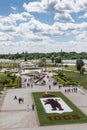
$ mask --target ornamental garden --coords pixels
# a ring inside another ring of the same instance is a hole
[[[36,109],[38,114],[39,122],[41,126],[53,125],[64,124],[79,123],[87,122],[87,116],[80,111],[75,105],[60,92],[34,92],[33,94],[32,92],[35,101]]]

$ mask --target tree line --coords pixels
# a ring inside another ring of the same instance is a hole
[[[18,59],[23,59],[24,61],[31,60],[39,60],[39,64],[40,68],[42,66],[46,67],[47,66],[47,62],[48,58],[51,62],[51,63],[55,63],[54,64],[50,64],[51,66],[55,66],[58,64],[56,63],[61,63],[62,66],[62,60],[69,60],[69,59],[71,60],[75,59],[76,61],[76,67],[79,72],[80,70],[80,73],[84,73],[85,69],[83,68],[84,64],[83,59],[87,59],[87,53],[85,52],[78,53],[76,52],[65,52],[61,51],[61,52],[44,53],[31,53],[25,52],[13,54],[0,54],[0,58],[5,59],[15,60]]]
[[[15,59],[13,60],[18,59],[24,59],[26,62],[26,60],[37,59],[42,59],[44,57],[47,59],[54,59],[54,57],[60,57],[65,60],[69,59],[67,60],[72,59],[70,60],[75,59],[87,59],[87,53],[85,52],[78,53],[76,52],[66,52],[60,51],[62,52],[58,52],[44,53],[31,53],[25,52],[13,54],[0,54],[0,58],[3,59],[13,59],[11,60]]]

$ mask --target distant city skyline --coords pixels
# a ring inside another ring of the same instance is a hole
[[[18,52],[19,53],[26,52],[31,53],[38,52],[42,53],[59,52],[62,50],[65,52],[70,52],[74,51],[79,53],[80,52],[87,52],[87,0],[1,0],[0,3],[0,54],[6,54],[10,53],[13,54]]]

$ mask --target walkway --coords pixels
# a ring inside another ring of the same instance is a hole
[[[82,124],[64,125],[49,126],[41,127],[40,128],[39,123],[36,111],[32,111],[31,107],[34,102],[31,92],[48,91],[56,91],[60,91],[65,95],[73,102],[74,102],[76,106],[78,106],[87,116],[87,103],[86,101],[87,97],[87,93],[80,89],[79,88],[78,93],[72,93],[66,94],[64,90],[66,88],[63,88],[59,89],[58,86],[52,86],[51,90],[49,90],[49,89],[48,85],[44,86],[34,85],[33,88],[28,88],[14,89],[8,90],[4,100],[3,104],[1,108],[0,117],[0,130],[45,130],[43,129],[48,130],[59,130],[57,129],[62,130],[87,130],[87,123]],[[14,96],[16,95],[18,99],[20,97],[24,98],[24,102],[25,103],[19,104],[17,100],[14,100]],[[29,109],[28,110],[27,105],[29,105]]]

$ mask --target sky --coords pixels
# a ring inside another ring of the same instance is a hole
[[[12,54],[26,52],[30,53],[34,53],[38,52],[41,53],[60,52],[61,50],[65,52],[73,52],[73,51],[78,53],[83,52],[87,52],[87,0],[0,0],[0,54]]]

